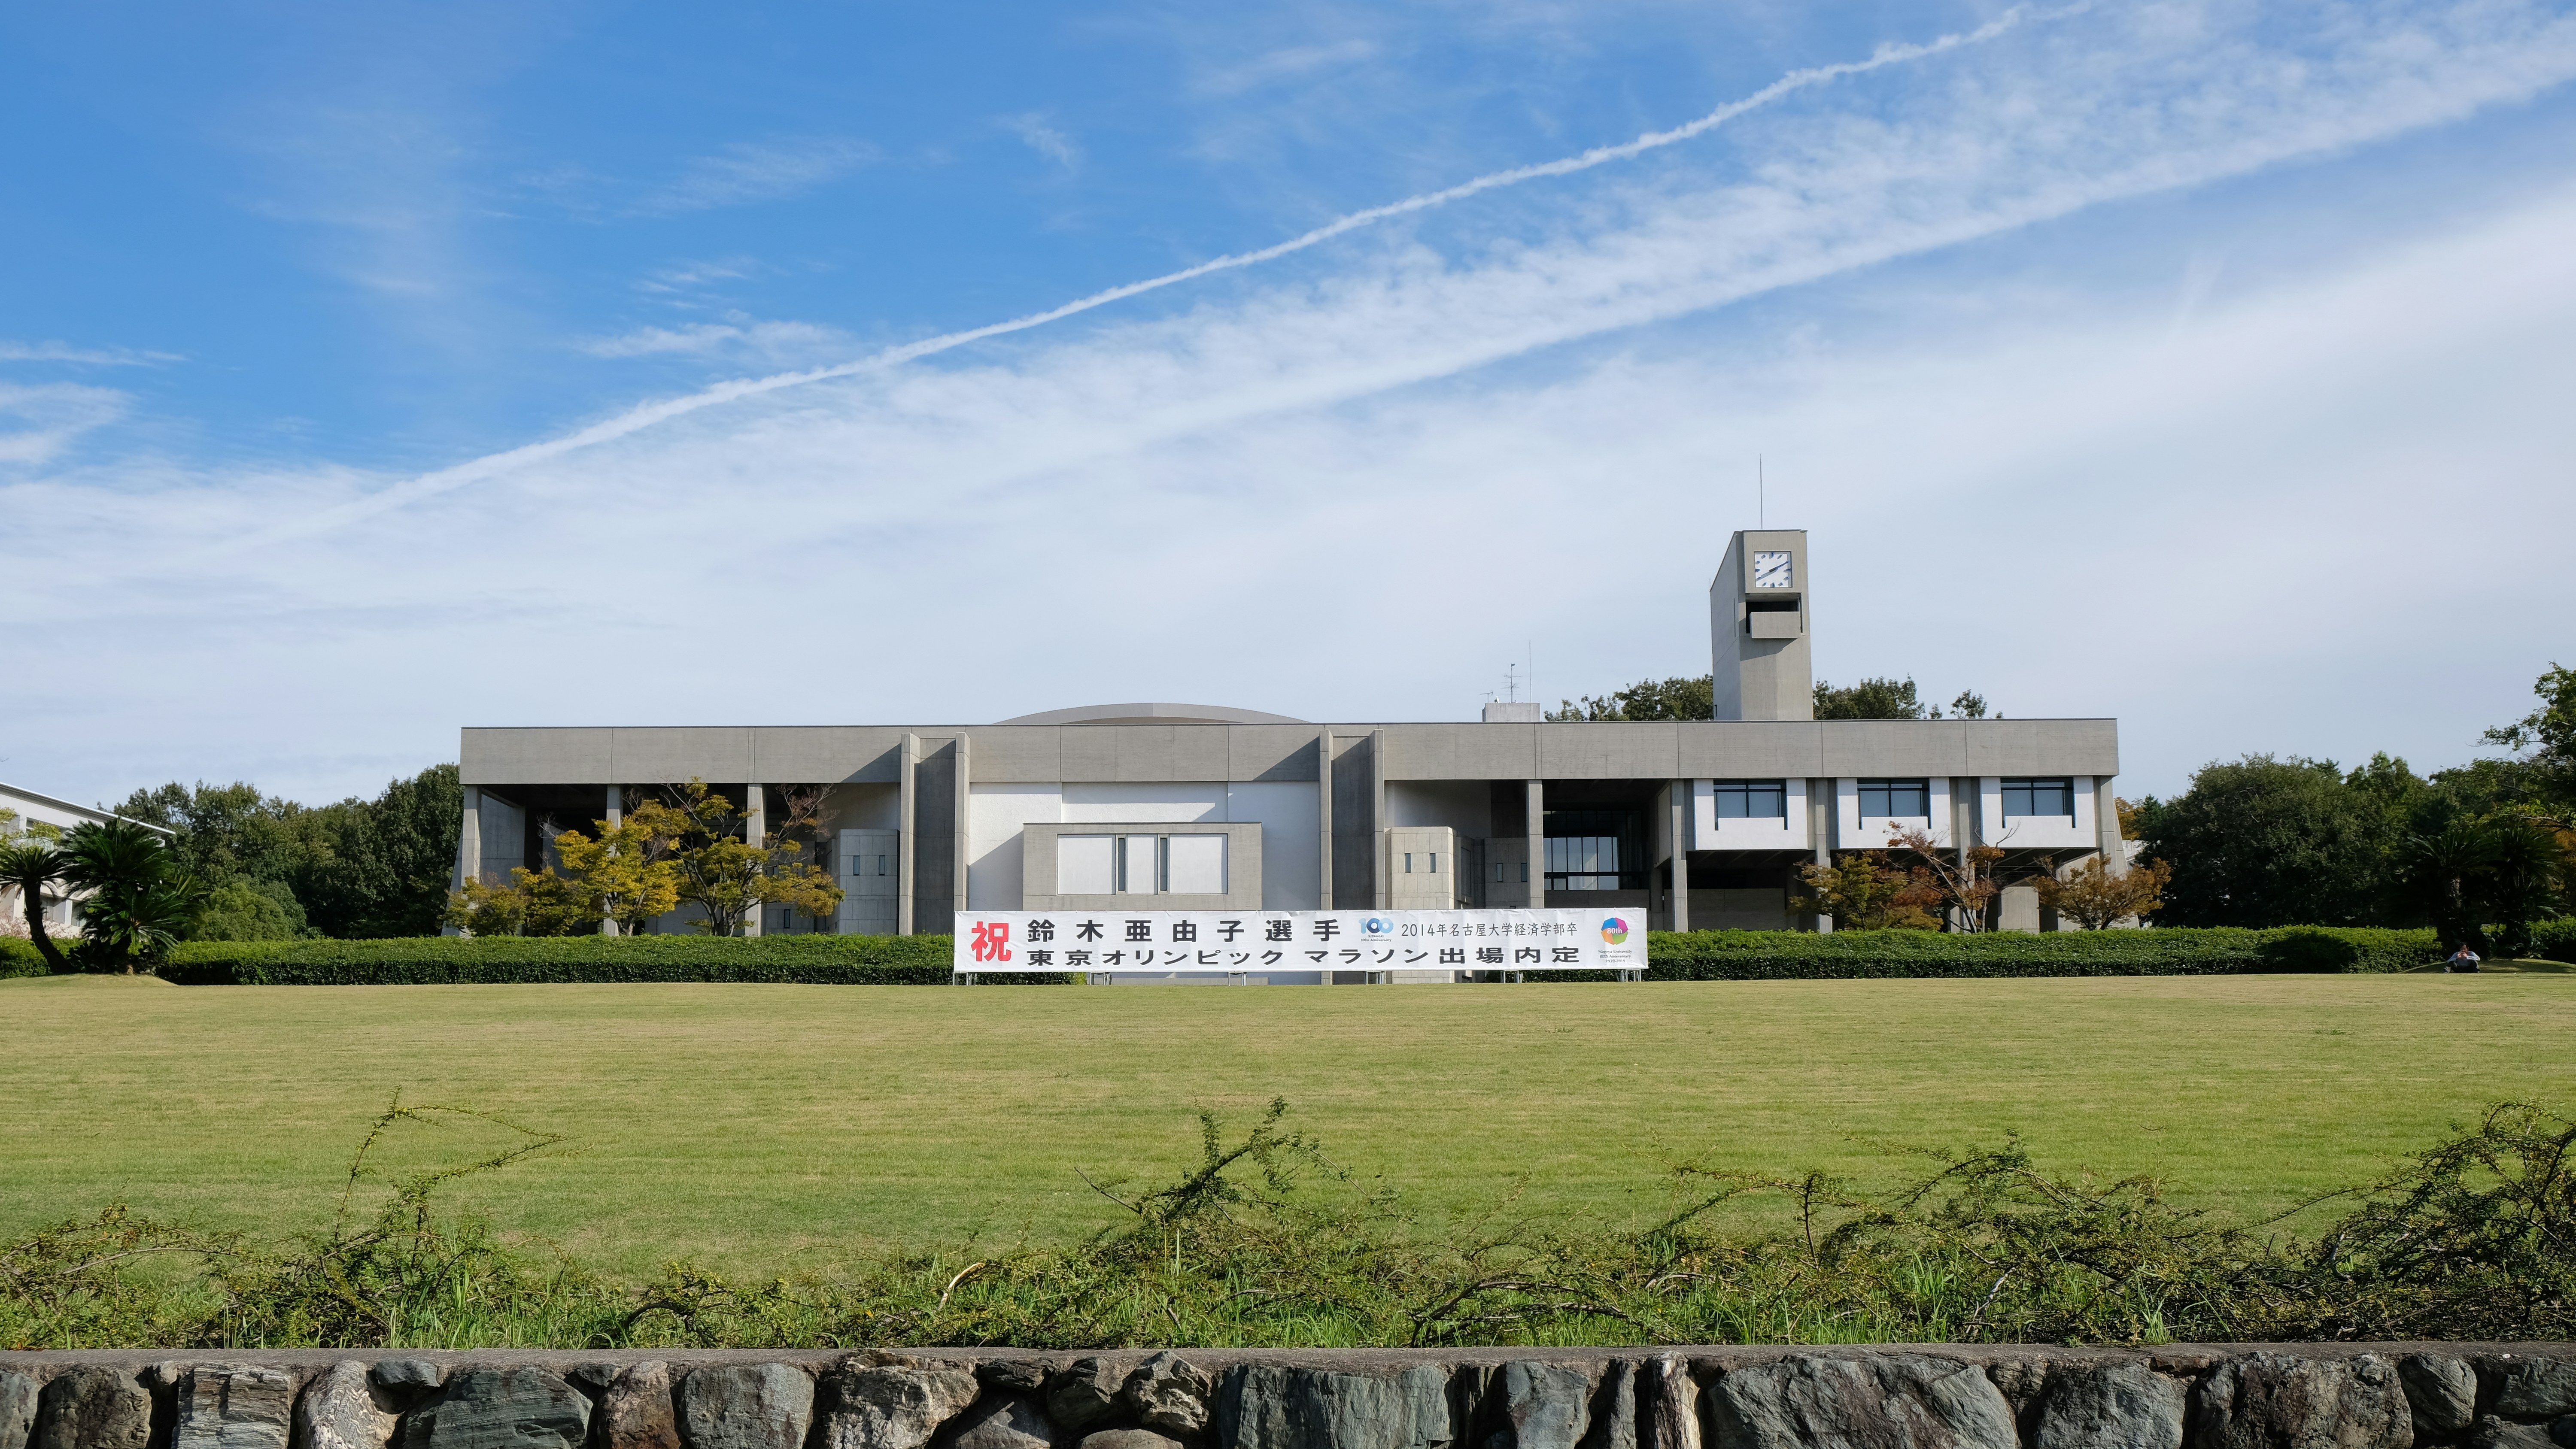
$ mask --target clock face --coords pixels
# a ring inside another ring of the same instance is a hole
[[[1753,555],[1753,587],[1759,589],[1786,589],[1792,587],[1791,555],[1785,551],[1760,551]]]

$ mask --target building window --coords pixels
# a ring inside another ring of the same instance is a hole
[[[1721,822],[1730,819],[1777,819],[1786,822],[1786,793],[1784,780],[1721,780],[1714,783],[1716,816]]]
[[[1551,810],[1544,815],[1545,848],[1542,887],[1547,890],[1644,890],[1647,859],[1643,810],[1611,807]]]
[[[1224,834],[1063,835],[1058,837],[1056,894],[1078,896],[1121,894],[1178,894],[1221,895],[1227,892],[1227,838]]]
[[[1862,779],[1858,786],[1858,813],[1863,818],[1930,818],[1930,796],[1928,779],[1912,779]]]
[[[1619,890],[1620,864],[1619,838],[1612,836],[1588,836],[1584,837],[1555,837],[1545,840],[1547,856],[1546,886],[1552,890]]]
[[[2002,816],[2006,822],[2023,817],[2060,817],[2071,821],[2075,813],[2073,784],[2071,778],[2005,777],[2002,781]]]

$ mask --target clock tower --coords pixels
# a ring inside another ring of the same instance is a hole
[[[1714,718],[1723,721],[1807,720],[1813,717],[1813,671],[1809,626],[1811,587],[1804,530],[1739,531],[1731,538],[1710,591]]]

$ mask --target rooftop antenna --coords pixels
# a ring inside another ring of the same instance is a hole
[[[1507,682],[1507,701],[1517,701],[1517,662],[1507,664],[1506,676]]]

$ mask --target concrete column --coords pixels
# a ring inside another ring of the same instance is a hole
[[[622,823],[622,788],[613,784],[605,787],[604,812],[602,819],[606,828],[613,831]],[[603,916],[601,923],[601,935],[614,936],[619,934],[618,925],[612,917]]]
[[[1689,779],[1677,779],[1670,783],[1669,819],[1673,853],[1672,907],[1670,912],[1671,930],[1678,932],[1689,931],[1688,847],[1690,836],[1693,784]]]
[[[765,787],[757,782],[745,785],[745,838],[747,843],[757,847],[765,841],[766,832]],[[756,905],[745,914],[742,931],[746,937],[762,936],[765,906]]]
[[[463,786],[457,861],[451,885],[451,890],[461,890],[466,882],[479,879],[481,870],[480,809],[481,792],[477,786]],[[442,927],[442,934],[464,934],[458,927]]]
[[[2116,794],[2112,777],[2096,776],[2094,782],[2095,806],[2097,817],[2097,846],[2103,857],[2105,870],[2113,874],[2126,874],[2127,854],[2122,844]]]
[[[898,876],[897,884],[898,934],[907,936],[915,934],[915,842],[918,829],[917,782],[920,742],[917,735],[907,732],[902,738],[899,761]]]
[[[1320,860],[1319,865],[1319,909],[1330,910],[1334,908],[1333,862],[1334,800],[1332,735],[1328,727],[1319,731],[1317,740],[1318,766]],[[1264,899],[1264,908],[1277,908],[1277,904]],[[1324,978],[1329,985],[1331,974],[1327,972]]]
[[[1544,829],[1544,781],[1536,779],[1526,781],[1525,817],[1526,845],[1530,876],[1527,888],[1527,902],[1533,908],[1542,908],[1546,905]]]
[[[1814,863],[1821,867],[1831,867],[1838,828],[1838,812],[1836,808],[1836,780],[1810,778],[1808,782],[1809,826]],[[1818,913],[1813,919],[1813,929],[1819,933],[1831,933],[1835,927],[1830,914]]]
[[[1385,736],[1383,729],[1372,731],[1369,740],[1370,818],[1369,827],[1373,889],[1373,909],[1389,909],[1389,889],[1388,866],[1385,857],[1385,831],[1388,825],[1386,807]]]
[[[961,729],[955,742],[951,887],[952,911],[965,911],[969,899],[968,882],[971,759],[969,736]],[[953,918],[943,925],[953,931],[955,924]]]

